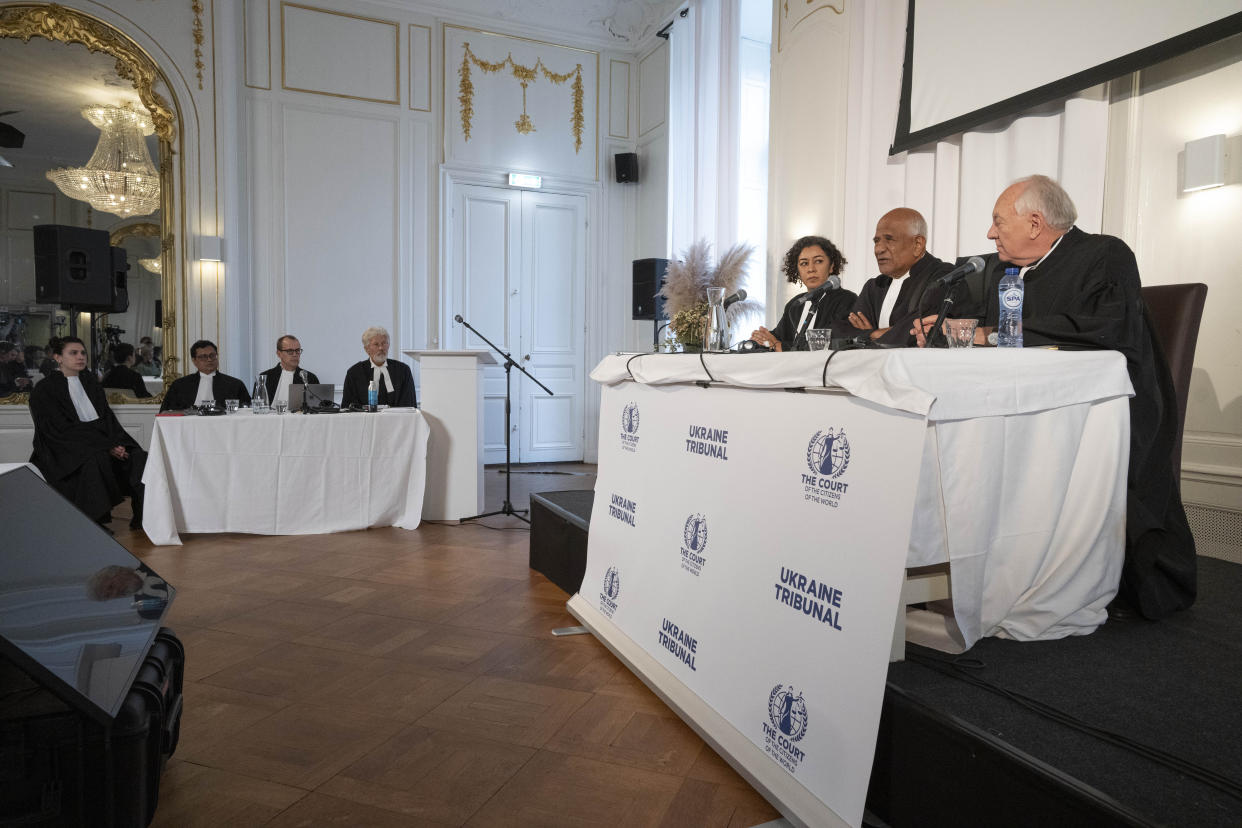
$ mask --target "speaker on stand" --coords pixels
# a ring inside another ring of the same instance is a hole
[[[663,299],[659,294],[670,260],[659,258],[633,260],[632,271],[632,319],[636,321],[649,320],[655,322],[653,337],[654,344],[658,350],[660,322],[665,316]]]

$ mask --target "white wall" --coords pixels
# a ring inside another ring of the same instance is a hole
[[[1145,285],[1203,281],[1209,288],[1196,355],[1185,426],[1183,457],[1183,495],[1186,502],[1242,510],[1242,335],[1242,250],[1235,241],[1242,204],[1242,38],[1235,38],[1143,71],[1114,84],[1114,101],[1110,109],[1109,160],[1104,219],[1105,231],[1126,239],[1134,249]],[[1221,132],[1228,136],[1227,187],[1188,194],[1180,193],[1178,171],[1185,142]]]
[[[819,0],[805,4],[775,4],[772,60],[768,195],[767,318],[769,326],[778,319],[786,301],[799,290],[786,282],[779,268],[785,252],[796,238],[810,234],[822,235],[836,241],[842,238],[850,211],[846,201],[847,131],[846,117],[850,71],[851,20],[860,12],[856,4],[836,4],[845,10],[840,15],[830,3]],[[862,251],[844,251],[853,271]]]

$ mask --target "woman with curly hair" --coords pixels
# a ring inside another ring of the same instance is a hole
[[[789,282],[802,284],[807,290],[794,297],[786,304],[779,323],[770,331],[762,326],[752,333],[751,339],[776,351],[806,349],[805,337],[798,336],[804,325],[808,328],[830,328],[834,320],[845,320],[857,297],[853,292],[841,288],[820,290],[832,279],[838,286],[840,271],[847,261],[836,246],[826,238],[815,236],[806,236],[796,240],[784,257],[783,270]]]

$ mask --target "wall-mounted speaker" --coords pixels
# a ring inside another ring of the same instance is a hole
[[[614,156],[616,176],[617,183],[637,183],[639,179],[638,161],[638,157],[636,153],[618,153]]]
[[[114,313],[123,313],[128,310],[129,300],[127,286],[129,266],[127,259],[127,252],[124,248],[117,246],[112,246],[111,253],[112,303],[110,311]]]
[[[659,295],[669,264],[669,259],[650,258],[633,261],[632,277],[633,281],[633,301],[632,316],[633,320],[658,320],[664,317],[664,301]]]
[[[38,225],[33,228],[36,280],[36,295],[38,302],[52,304],[83,311],[110,311],[113,304],[113,279],[109,235],[106,231],[59,225]]]

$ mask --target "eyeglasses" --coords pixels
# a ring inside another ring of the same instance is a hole
[[[278,349],[283,353],[298,355],[302,354],[304,349],[300,348],[294,349]]]

